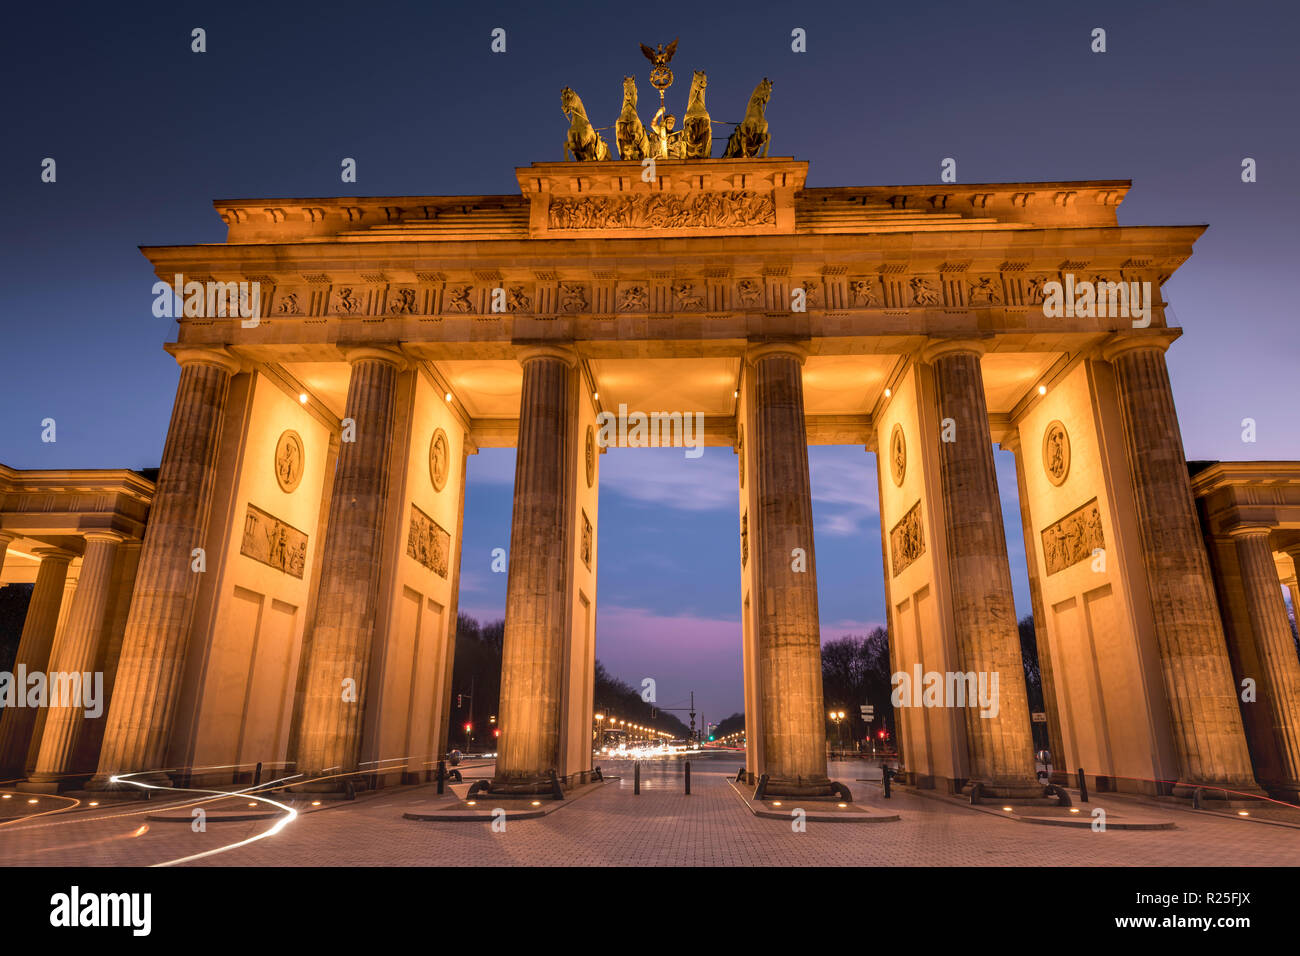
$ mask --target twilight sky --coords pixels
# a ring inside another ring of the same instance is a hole
[[[1168,354],[1189,458],[1263,459],[1300,458],[1300,333],[1291,285],[1300,259],[1300,69],[1294,52],[1300,11],[1293,3],[918,3],[707,3],[362,4],[322,1],[298,6],[226,2],[14,7],[0,36],[6,146],[0,153],[1,236],[0,461],[18,468],[156,466],[160,456],[179,368],[159,347],[176,334],[171,321],[151,317],[153,274],[136,246],[223,241],[224,227],[210,205],[213,198],[515,193],[514,166],[559,158],[566,125],[558,100],[563,85],[575,87],[599,127],[614,122],[626,73],[638,76],[645,121],[650,90],[638,44],[680,39],[669,106],[681,116],[691,69],[709,73],[708,103],[715,119],[737,120],[756,81],[771,78],[772,153],[810,161],[809,186],[936,183],[942,158],[956,158],[958,182],[1125,178],[1134,184],[1119,214],[1122,225],[1210,223],[1193,256],[1164,290],[1185,336]],[[683,702],[692,688],[708,720],[741,709],[735,466],[730,450],[711,448],[696,462],[673,450],[611,449],[602,462],[598,656],[622,678],[656,677],[662,706]],[[810,450],[823,638],[863,631],[884,619],[874,458],[859,448]],[[513,451],[489,449],[470,461],[461,608],[480,617],[501,615],[506,577],[490,573],[490,549],[508,545]],[[997,454],[1019,615],[1030,612],[1011,456]],[[358,182],[340,183],[341,158],[357,159]],[[58,443],[40,442],[42,418],[58,420]],[[492,28],[507,30],[507,53],[489,52]],[[1089,52],[1092,28],[1107,30],[1107,53]],[[207,30],[207,53],[190,52],[192,28]],[[1241,183],[1242,158],[1257,160],[1258,182]],[[1242,444],[1242,418],[1258,421],[1258,442]],[[57,160],[57,183],[40,182],[43,158]],[[794,27],[807,31],[807,53],[790,51]]]

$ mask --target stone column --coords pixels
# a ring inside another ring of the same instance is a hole
[[[27,705],[27,676],[47,672],[69,564],[75,555],[57,547],[38,547],[33,550],[40,560],[35,586],[29,604],[13,666],[14,705],[0,707],[0,774],[25,773],[30,744],[41,708]]]
[[[1102,354],[1113,366],[1124,431],[1128,470],[1134,488],[1137,519],[1180,772],[1177,795],[1187,795],[1200,784],[1259,793],[1252,769],[1222,624],[1202,535],[1199,527],[1164,354],[1168,342],[1164,336],[1131,334],[1116,337]]]
[[[193,549],[203,547],[231,376],[240,369],[237,361],[222,350],[188,349],[176,352],[181,374],[146,529],[103,737],[98,772],[87,786],[92,789],[109,787],[113,774],[149,771],[152,781],[166,783],[162,771],[189,640],[190,616],[201,576],[192,569]]]
[[[950,341],[931,344],[921,358],[933,367],[940,421],[938,459],[947,547],[947,562],[959,666],[990,682],[998,674],[997,716],[982,718],[979,706],[964,706],[971,780],[981,783],[986,794],[1008,797],[1040,796],[1042,791],[1034,773],[1032,736],[1007,551],[981,369],[982,345],[976,341]]]
[[[1235,540],[1244,591],[1259,659],[1264,671],[1262,685],[1271,716],[1283,779],[1275,783],[1293,795],[1300,794],[1300,666],[1269,538],[1270,529],[1265,526],[1245,526],[1229,530]]]
[[[818,602],[802,373],[806,352],[792,345],[765,345],[752,350],[746,358],[751,373],[749,442],[751,451],[754,510],[750,517],[751,557],[756,563],[753,593],[759,663],[764,765],[768,776],[767,795],[829,795],[832,791],[826,768],[826,718],[822,682]],[[802,552],[802,570],[796,570],[796,549]]]
[[[111,531],[89,531],[84,534],[86,549],[82,560],[79,584],[74,596],[68,619],[51,652],[49,668],[52,672],[81,675],[79,681],[93,680],[118,545],[125,539],[124,535]],[[55,793],[64,776],[84,769],[69,766],[85,718],[84,689],[79,700],[61,702],[67,706],[56,706],[51,702],[40,743],[34,771],[28,781],[35,786]],[[98,687],[103,691],[102,675]]]
[[[1002,443],[1002,447],[1013,452],[1015,456],[1019,505],[1024,542],[1034,624],[1034,633],[1042,686],[1048,739],[1053,768],[1051,781],[1060,784],[1068,784],[1069,766],[1061,732],[1046,614],[1042,598],[1036,549],[1036,536],[1033,530],[1022,448],[1018,431],[1013,437]]]
[[[548,791],[549,770],[559,767],[568,568],[573,552],[567,515],[572,511],[569,468],[576,430],[576,355],[567,349],[540,347],[522,353],[523,374],[514,489],[499,713],[501,734],[491,792],[526,793]]]
[[[407,364],[399,352],[377,348],[359,348],[348,352],[351,371],[344,415],[355,423],[355,440],[340,443],[322,560],[318,599],[305,677],[306,687],[296,749],[297,771],[305,776],[354,772],[358,767],[372,645],[377,622],[383,526],[386,521],[398,374]],[[324,785],[328,790],[343,786],[339,777]]]

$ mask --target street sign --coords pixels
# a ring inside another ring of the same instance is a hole
[[[1031,716],[1032,722],[1038,723],[1041,722],[1047,722],[1047,717],[1045,712],[1032,712]]]
[[[872,718],[874,714],[874,706],[865,704],[860,706],[860,711],[863,718],[868,719]]]

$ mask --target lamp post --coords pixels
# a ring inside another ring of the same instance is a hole
[[[844,711],[833,711],[829,712],[829,717],[836,723],[837,729],[837,740],[843,748],[842,733],[842,721],[846,715]]]
[[[595,735],[595,745],[594,750],[598,752],[603,745],[603,723],[606,716],[602,713],[598,713],[593,716],[596,722]]]

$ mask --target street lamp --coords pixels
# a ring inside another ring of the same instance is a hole
[[[602,713],[597,713],[593,716],[597,724],[595,732],[596,750],[599,750],[603,745],[603,722],[606,716]]]
[[[843,748],[842,732],[841,721],[845,718],[846,714],[843,710],[838,711],[833,711],[829,712],[829,717],[837,724],[837,739]]]

